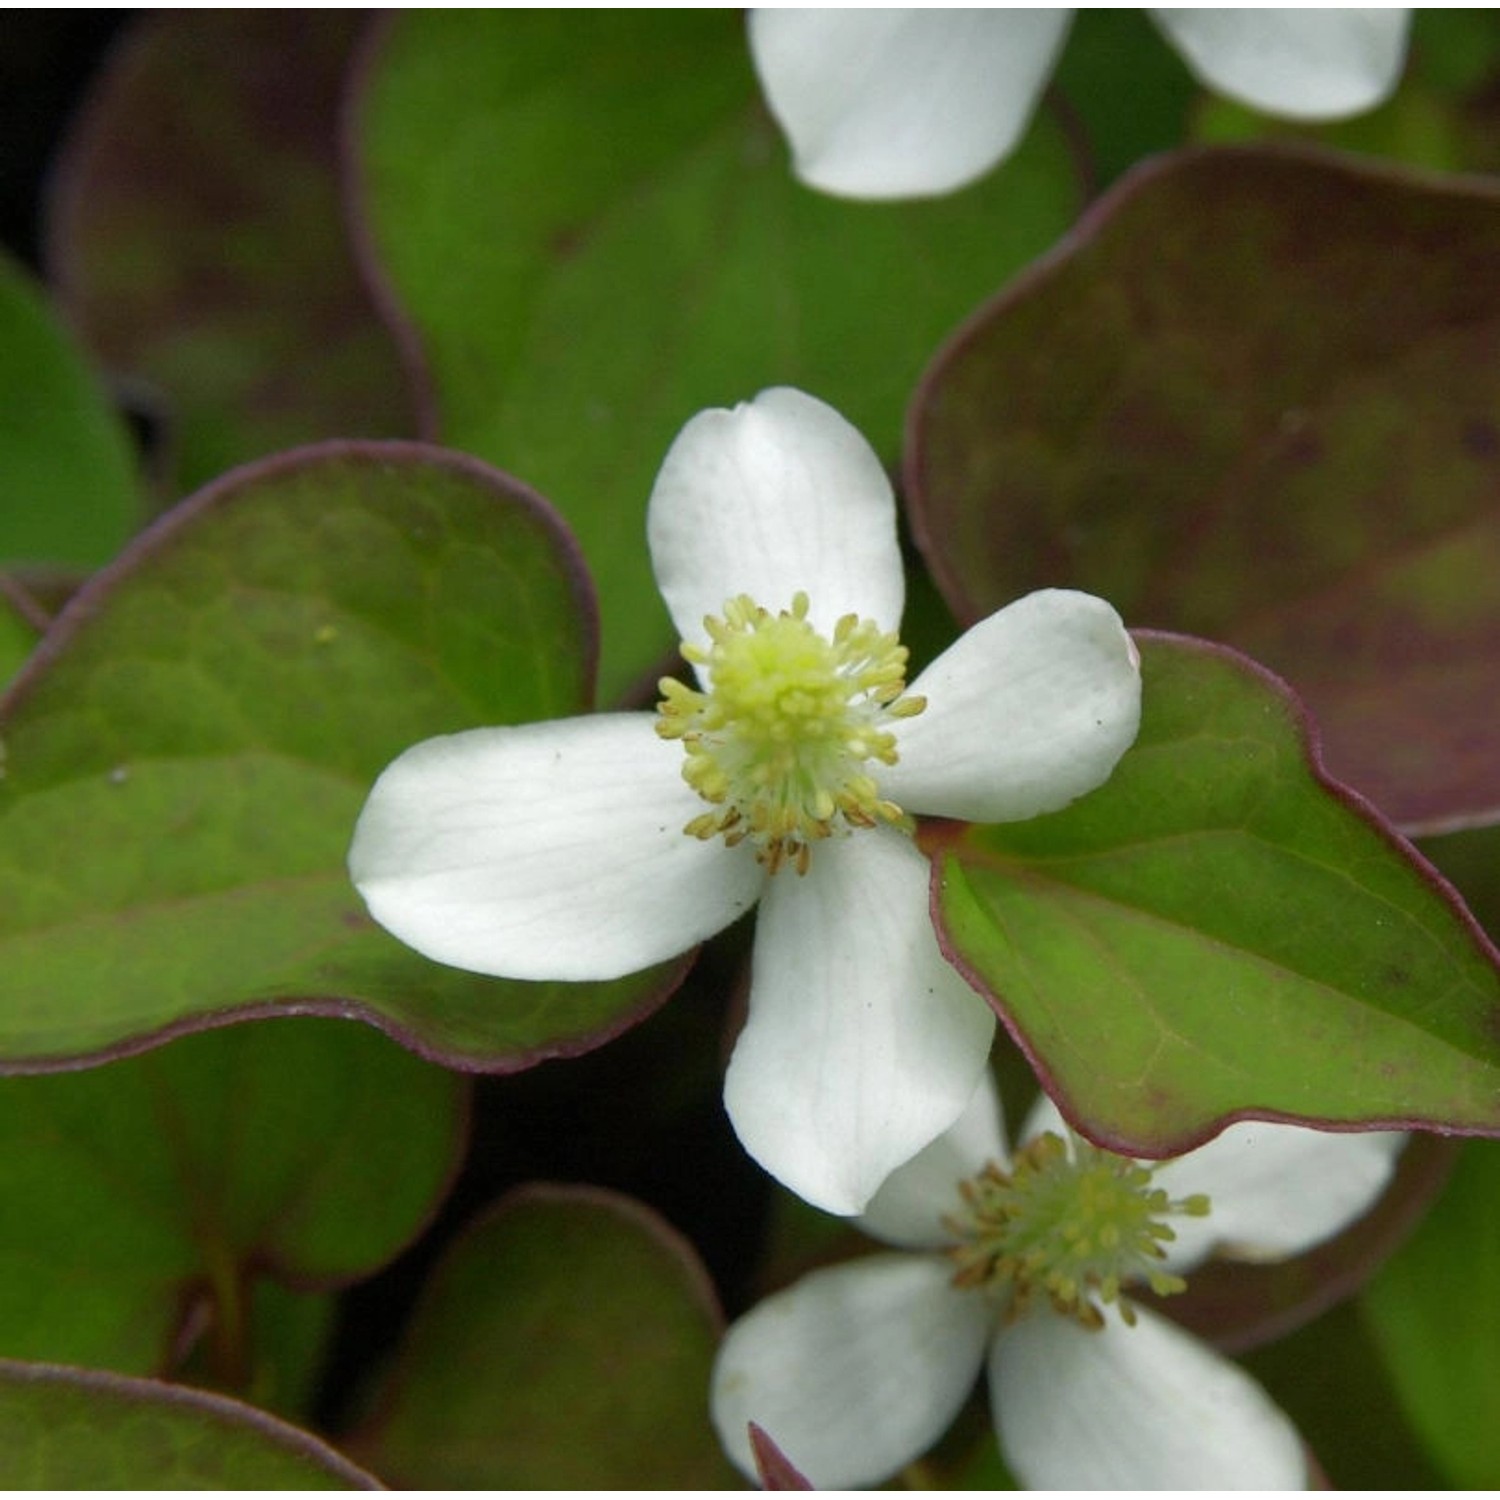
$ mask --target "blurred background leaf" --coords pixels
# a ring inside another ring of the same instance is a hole
[[[1367,1288],[1362,1302],[1365,1319],[1410,1423],[1421,1435],[1446,1484],[1461,1489],[1486,1489],[1500,1484],[1500,1451],[1495,1437],[1500,1411],[1500,1144],[1488,1140],[1465,1143],[1451,1182],[1434,1210]]]
[[[976,302],[1066,229],[1080,201],[1076,174],[1058,128],[1043,120],[1008,166],[969,192],[923,204],[876,205],[839,202],[802,189],[791,179],[783,144],[760,105],[739,12],[599,12],[581,29],[575,16],[545,11],[413,11],[394,18],[373,54],[356,110],[360,193],[375,261],[428,358],[440,439],[500,464],[548,493],[576,531],[599,588],[603,618],[601,697],[611,700],[649,671],[674,642],[644,551],[644,510],[655,473],[675,432],[700,408],[735,404],[771,384],[797,384],[837,406],[891,462],[899,452],[901,414],[911,385],[937,339]]]
[[[84,1071],[0,1082],[0,1348],[3,1356],[182,1378],[218,1386],[277,1409],[293,1409],[310,1394],[327,1328],[327,1301],[260,1294],[263,1277],[307,1291],[364,1277],[395,1256],[429,1221],[448,1186],[462,1145],[466,1089],[456,1077],[414,1058],[368,1027],[330,1020],[296,1019],[241,1026],[185,1038],[143,1056]]]
[[[1286,675],[1319,719],[1329,768],[1404,827],[1432,830],[1500,818],[1500,361],[1500,193],[1474,181],[1437,183],[1342,158],[1231,149],[1166,157],[1143,168],[1096,208],[1073,239],[992,303],[935,361],[913,408],[908,478],[914,525],[939,584],[958,616],[970,621],[1036,586],[1070,584],[1108,597],[1130,623],[1224,639]]]
[[[0,253],[0,564],[28,561],[94,566],[112,557],[143,516],[133,446],[124,424],[117,418],[81,355],[28,275],[8,257]]]
[[[126,399],[154,427],[165,499],[174,499],[236,464],[318,438],[415,436],[417,418],[397,350],[356,271],[342,212],[338,137],[339,107],[349,59],[365,21],[359,11],[177,10],[137,19],[119,41],[59,155],[49,202],[46,261],[62,307]]]
[[[476,1222],[452,1245],[430,1281],[375,1402],[373,1418],[347,1445],[393,1484],[419,1488],[738,1488],[708,1421],[709,1372],[721,1328],[712,1292],[692,1250],[656,1216],[636,1202],[597,1189],[540,1185],[516,1190]]]

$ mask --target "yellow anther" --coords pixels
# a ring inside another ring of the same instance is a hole
[[[701,669],[705,685],[700,691],[670,677],[659,682],[657,734],[684,744],[683,778],[717,811],[697,815],[684,831],[703,840],[721,833],[729,845],[751,839],[761,863],[773,874],[785,865],[806,873],[813,843],[844,830],[905,822],[901,808],[881,795],[869,766],[897,763],[896,738],[885,725],[921,713],[925,700],[904,697],[907,652],[894,635],[851,613],[838,619],[830,639],[808,624],[809,596],[799,591],[788,608],[774,615],[743,594],[726,602],[721,616],[703,621],[709,645],[683,643],[683,658]]]
[[[1057,1311],[1094,1330],[1103,1327],[1102,1305],[1116,1303],[1128,1324],[1135,1315],[1120,1291],[1132,1282],[1142,1282],[1163,1297],[1185,1289],[1184,1279],[1162,1269],[1163,1243],[1176,1237],[1164,1218],[1171,1215],[1205,1216],[1211,1207],[1205,1194],[1174,1200],[1152,1182],[1153,1168],[1095,1147],[1071,1135],[1068,1140],[1048,1131],[1019,1152],[1008,1173],[991,1162],[978,1176],[958,1184],[963,1211],[943,1221],[956,1240],[949,1253],[955,1263],[954,1284],[982,1288],[1003,1300],[1007,1318],[1023,1316],[1041,1295]]]

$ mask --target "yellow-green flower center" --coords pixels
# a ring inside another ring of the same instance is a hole
[[[1160,1296],[1184,1290],[1184,1278],[1162,1270],[1163,1244],[1177,1237],[1165,1219],[1172,1215],[1205,1216],[1211,1208],[1205,1194],[1174,1200],[1152,1182],[1154,1168],[1100,1149],[1070,1134],[1068,1141],[1049,1131],[1030,1142],[1017,1156],[1008,1173],[992,1163],[980,1175],[959,1185],[963,1211],[943,1221],[958,1241],[948,1251],[956,1264],[955,1285],[984,1289],[1004,1302],[1007,1319],[1022,1316],[1042,1297],[1057,1311],[1094,1330],[1104,1325],[1100,1303],[1117,1303],[1123,1286],[1142,1281]],[[1118,1302],[1126,1322],[1135,1322],[1128,1302]]]
[[[722,617],[706,617],[707,647],[683,643],[682,656],[701,669],[707,687],[701,691],[669,677],[661,680],[657,734],[683,742],[683,777],[713,809],[692,819],[683,831],[703,840],[722,835],[729,846],[751,839],[758,859],[772,874],[787,864],[805,874],[813,843],[843,829],[903,821],[902,809],[882,798],[871,767],[896,763],[896,741],[887,724],[923,711],[925,700],[904,695],[907,652],[895,635],[850,613],[838,621],[830,639],[808,624],[808,595],[798,592],[790,608],[774,615],[743,595],[726,602]]]

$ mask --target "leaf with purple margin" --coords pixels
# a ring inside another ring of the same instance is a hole
[[[412,1048],[457,1066],[505,1070],[598,1044],[658,1004],[680,964],[603,985],[527,984],[481,978],[427,962],[373,926],[348,880],[344,860],[357,814],[377,773],[415,740],[464,728],[573,714],[587,707],[595,625],[586,582],[567,534],[544,503],[507,477],[464,457],[412,444],[329,444],[234,472],[167,516],[73,599],[0,706],[8,765],[0,790],[0,1064],[34,1069],[141,1047],[172,1034],[254,1014],[359,1012]]]
[[[378,1399],[370,1424],[347,1446],[395,1485],[424,1488],[715,1488],[731,1486],[734,1476],[711,1431],[708,1404],[710,1368],[720,1332],[720,1317],[706,1276],[690,1247],[645,1206],[598,1188],[535,1185],[512,1192],[466,1231],[434,1272]]]
[[[1500,190],[1475,181],[1430,181],[1327,155],[1269,149],[1184,153],[1145,165],[1097,205],[1072,237],[974,319],[935,362],[913,408],[909,477],[916,529],[950,605],[969,620],[1036,586],[1071,584],[1108,597],[1131,623],[1224,639],[1285,675],[1321,721],[1330,769],[1404,827],[1428,829],[1500,818],[1500,363]]]
[[[813,1488],[809,1480],[791,1462],[768,1434],[753,1421],[749,1426],[749,1440],[763,1490],[809,1490]]]
[[[379,1489],[380,1485],[317,1438],[238,1401],[165,1383],[75,1368],[0,1360],[0,1486],[9,1489],[79,1490],[234,1489]]]
[[[1100,1143],[1136,1156],[1176,1155],[1238,1116],[1500,1134],[1500,958],[1442,878],[1359,799],[1328,780],[1319,763],[1309,721],[1283,683],[1226,647],[1148,633],[1142,635],[1143,719],[1139,738],[1104,786],[1061,812],[1020,823],[960,830],[937,852],[934,903],[952,958],[988,993],[1066,1115]]]
[[[655,665],[673,642],[642,545],[646,500],[663,453],[683,422],[702,407],[730,405],[769,385],[795,383],[833,403],[894,461],[907,394],[934,343],[955,320],[1067,227],[1079,205],[1076,171],[1059,129],[1042,120],[1012,161],[969,191],[928,203],[880,204],[837,202],[794,183],[779,135],[761,107],[739,12],[601,11],[583,27],[566,11],[415,11],[396,17],[371,54],[354,117],[371,253],[391,286],[392,314],[409,322],[429,361],[441,437],[523,476],[553,498],[576,531],[598,584],[604,621],[601,696],[611,700]]]
[[[169,499],[206,482],[233,464],[311,440],[414,435],[416,418],[398,354],[357,274],[345,231],[338,175],[338,113],[347,61],[365,20],[359,11],[183,9],[141,19],[118,48],[59,158],[48,222],[48,263],[63,306],[101,359],[147,411],[161,416],[170,470]]]
[[[92,373],[25,273],[7,257],[0,255],[0,454],[0,565],[26,561],[93,566],[108,560],[140,522],[143,506],[129,435],[104,398]]]
[[[448,1187],[463,1142],[467,1092],[457,1077],[413,1057],[367,1026],[306,1017],[217,1030],[99,1068],[0,1083],[0,1355],[191,1379],[277,1404],[294,1393],[299,1374],[270,1357],[258,1286],[265,1277],[302,1290],[349,1283],[390,1261],[427,1224]],[[316,1341],[297,1357],[316,1358]]]

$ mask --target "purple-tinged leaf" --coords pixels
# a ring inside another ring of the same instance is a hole
[[[1500,819],[1500,349],[1500,190],[1476,180],[1436,181],[1326,155],[1267,149],[1185,152],[1144,165],[1092,210],[1077,231],[970,322],[931,367],[912,411],[908,485],[921,541],[951,606],[969,621],[1038,585],[1074,585],[1110,598],[1132,626],[1178,630],[1228,641],[1287,676],[1321,722],[1330,770],[1410,830]]]
[[[361,12],[304,10],[182,10],[142,19],[117,50],[59,160],[50,206],[48,262],[64,307],[103,363],[147,406],[161,409],[170,461],[169,499],[238,463],[318,438],[414,435],[416,417],[396,350],[359,278],[345,234],[338,176],[338,114],[347,60],[364,22]]]

